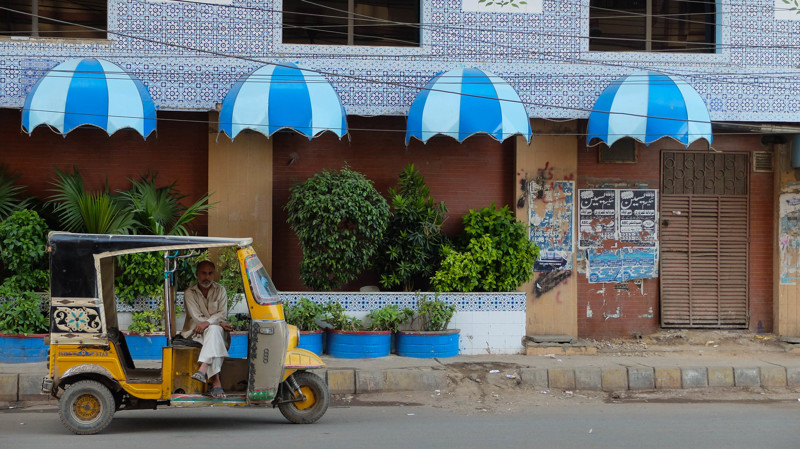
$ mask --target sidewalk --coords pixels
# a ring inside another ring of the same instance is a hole
[[[445,391],[461,382],[481,382],[492,376],[513,380],[515,385],[540,389],[576,390],[615,392],[630,391],[761,387],[766,389],[783,387],[800,392],[800,346],[776,341],[773,337],[745,335],[718,345],[714,340],[703,343],[669,344],[652,340],[619,340],[611,342],[592,342],[598,353],[591,355],[562,355],[560,348],[554,348],[553,354],[537,355],[475,355],[438,359],[419,359],[393,356],[371,359],[338,359],[323,355],[327,368],[317,372],[327,379],[332,394],[345,395],[407,391]],[[0,407],[48,402],[47,397],[40,394],[41,379],[46,373],[46,362],[27,364],[0,364]],[[158,366],[151,361],[139,361],[140,366]],[[701,341],[709,337],[701,335]]]

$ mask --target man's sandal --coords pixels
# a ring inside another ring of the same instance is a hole
[[[226,398],[223,388],[219,387],[213,387],[208,393],[209,396],[215,399],[221,399]]]
[[[200,382],[205,383],[207,382],[207,375],[199,371],[196,371],[191,377],[191,378]]]

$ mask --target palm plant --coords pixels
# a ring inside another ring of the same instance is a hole
[[[138,233],[158,235],[189,235],[187,224],[209,209],[214,204],[209,202],[211,194],[204,196],[188,207],[183,206],[181,200],[187,196],[179,193],[175,188],[176,182],[163,187],[156,187],[156,174],[146,174],[138,181],[130,180],[133,186],[129,190],[120,192],[119,199],[126,209],[132,211],[136,229]]]
[[[108,191],[107,185],[104,192],[96,193],[87,192],[78,169],[74,167],[73,173],[63,172],[56,169],[57,179],[53,182],[55,194],[50,197],[50,203],[54,205],[54,209],[64,229],[71,232],[82,232],[104,234],[125,234],[134,231],[134,223],[133,213],[121,205]]]
[[[0,220],[4,219],[16,211],[24,209],[29,205],[30,198],[21,199],[21,194],[24,190],[24,186],[13,185],[20,176],[9,172],[8,166],[0,165]]]

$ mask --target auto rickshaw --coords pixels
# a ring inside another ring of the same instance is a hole
[[[252,247],[252,239],[171,236],[103,235],[51,232],[48,239],[50,255],[50,324],[48,376],[43,379],[42,390],[58,399],[60,419],[68,429],[77,434],[95,434],[108,427],[116,410],[155,409],[159,406],[201,407],[216,406],[241,406],[276,407],[292,423],[313,423],[322,417],[329,406],[330,396],[326,383],[310,370],[325,367],[324,362],[314,353],[297,347],[299,335],[298,329],[285,323],[283,307],[273,283]],[[175,275],[181,259],[201,250],[236,246],[250,318],[246,359],[226,358],[222,366],[221,379],[227,397],[217,399],[205,395],[207,385],[190,377],[198,368],[199,348],[176,338]],[[166,342],[162,349],[161,368],[136,367],[130,353],[124,335],[118,328],[114,280],[116,256],[153,251],[163,252],[165,263],[164,293]]]

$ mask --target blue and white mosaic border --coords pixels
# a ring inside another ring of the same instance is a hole
[[[454,304],[459,312],[469,311],[473,312],[486,311],[499,312],[526,311],[526,294],[522,292],[463,293],[437,293],[390,292],[280,292],[280,298],[286,304],[294,304],[303,297],[307,298],[316,303],[321,304],[337,301],[348,311],[367,312],[381,308],[387,305],[397,305],[404,308],[416,309],[417,300],[425,294],[430,300],[435,297],[448,303]]]

